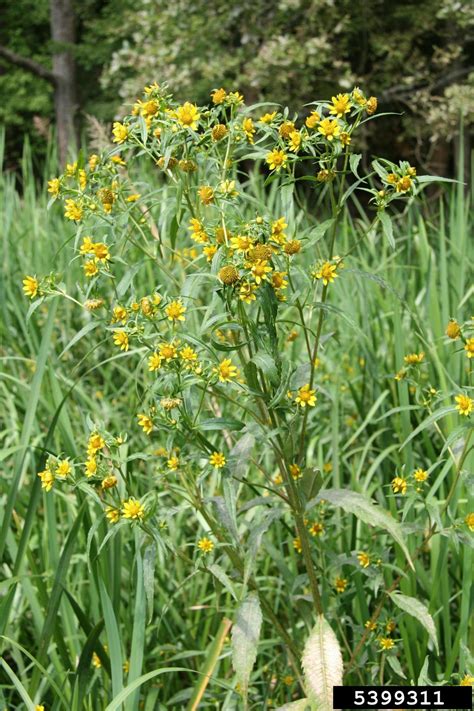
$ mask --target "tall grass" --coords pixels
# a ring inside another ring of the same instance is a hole
[[[1,277],[0,425],[2,475],[0,479],[0,650],[0,708],[32,709],[41,701],[48,710],[151,709],[240,708],[231,673],[228,617],[233,614],[232,583],[186,567],[163,546],[152,544],[141,550],[138,539],[119,532],[111,539],[98,509],[79,487],[73,494],[43,495],[37,475],[50,452],[80,457],[89,418],[118,433],[132,428],[139,396],[138,373],[130,370],[125,355],[107,356],[100,346],[91,350],[87,336],[93,325],[68,302],[31,309],[20,288],[25,273],[60,271],[67,286],[74,285],[79,267],[69,263],[65,247],[74,234],[57,209],[46,210],[45,180],[55,172],[47,165],[43,182],[34,179],[31,156],[26,146],[21,177],[0,173]],[[421,205],[409,207],[395,219],[396,249],[394,253],[373,234],[355,253],[337,291],[338,324],[334,347],[324,352],[325,386],[330,404],[324,437],[311,443],[313,462],[326,471],[329,484],[368,493],[395,514],[398,505],[389,485],[395,472],[433,465],[426,502],[432,521],[438,520],[455,477],[458,451],[440,453],[459,424],[454,414],[413,434],[427,416],[412,396],[408,382],[393,380],[407,353],[422,349],[427,353],[427,383],[446,394],[448,406],[465,369],[465,358],[443,335],[450,317],[462,322],[472,316],[472,277],[471,200],[461,182]],[[434,619],[441,649],[436,655],[422,626],[412,617],[399,615],[382,590],[391,586],[390,573],[373,577],[368,595],[362,571],[351,572],[351,591],[340,597],[333,613],[348,660],[362,636],[360,655],[346,676],[347,683],[456,682],[472,668],[472,544],[461,525],[434,537],[415,560],[416,576],[404,577],[401,553],[392,574],[401,573],[400,591],[425,601]],[[294,645],[300,651],[307,636],[308,608],[297,586],[290,607],[281,592],[280,579],[291,589],[299,570],[298,556],[291,548],[291,532],[271,528],[265,536],[259,562],[258,584],[271,594],[273,610],[286,628],[295,631]],[[251,694],[255,709],[271,708],[298,696],[298,672],[280,648],[276,635],[268,629],[261,644]],[[386,617],[397,617],[398,661],[365,668],[373,642],[364,626],[381,600],[387,609]],[[339,513],[333,534],[338,541],[338,559],[319,559],[322,579],[327,578],[375,533],[364,525]],[[472,507],[473,450],[465,458],[459,484],[449,504],[450,519],[458,523]],[[256,203],[276,213],[285,209],[281,193],[254,174],[248,180]],[[177,503],[174,516],[166,522],[175,546],[185,549],[193,534],[188,512]],[[345,213],[341,251],[347,251],[367,226],[362,207],[359,215]],[[401,511],[406,531],[417,530],[417,510],[409,501]],[[157,276],[149,271],[141,288],[153,290]],[[126,468],[134,467],[125,443],[122,453]],[[295,216],[305,227],[309,218],[304,211]],[[72,333],[83,335],[71,343]]]

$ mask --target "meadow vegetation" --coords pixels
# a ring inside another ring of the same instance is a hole
[[[58,176],[51,156],[42,181],[33,176],[31,156],[25,146],[21,180],[5,171],[0,175],[0,214],[2,235],[0,420],[1,424],[0,535],[0,708],[89,710],[330,708],[332,684],[473,684],[472,603],[474,509],[472,436],[474,331],[472,293],[471,189],[463,183],[421,175],[414,162],[361,161],[357,132],[385,119],[376,100],[358,89],[313,103],[298,116],[274,104],[246,106],[240,93],[215,89],[208,106],[175,101],[166,88],[152,83],[113,131],[113,142],[99,155],[83,151]],[[465,174],[461,149],[458,178]]]

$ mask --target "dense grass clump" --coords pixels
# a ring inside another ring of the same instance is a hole
[[[90,710],[275,708],[308,695],[308,705],[321,703],[318,678],[342,660],[344,684],[466,684],[474,672],[472,608],[473,534],[472,345],[474,339],[470,194],[460,181],[426,196],[407,163],[393,169],[379,160],[362,183],[355,152],[301,131],[310,160],[320,161],[312,193],[291,164],[302,154],[288,150],[289,170],[276,171],[287,139],[295,145],[294,125],[286,138],[281,130],[289,116],[265,120],[262,135],[241,117],[235,96],[220,115],[219,101],[202,119],[196,107],[176,107],[167,148],[165,119],[151,139],[155,114],[142,108],[113,131],[119,147],[72,166],[49,190],[64,200],[68,220],[56,201],[48,202],[47,185],[35,182],[27,153],[20,182],[7,173],[0,175],[1,264],[0,477],[0,708]],[[213,119],[237,140],[220,148],[211,139]],[[241,259],[229,243],[247,229],[252,246]],[[329,655],[320,670],[309,642],[322,639]],[[410,186],[401,185],[390,206],[390,184],[412,175]],[[263,261],[278,279],[254,278]],[[363,114],[336,119],[356,127]],[[181,163],[181,178],[169,163],[174,154]],[[178,355],[166,356],[165,345],[176,348]]]

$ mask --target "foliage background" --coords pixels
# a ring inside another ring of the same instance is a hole
[[[397,3],[381,0],[354,3],[347,0],[243,0],[238,2],[195,0],[180,0],[170,3],[159,0],[87,0],[75,3],[77,41],[72,50],[78,64],[79,126],[84,131],[89,114],[108,124],[151,81],[168,82],[177,98],[204,102],[217,84],[241,89],[249,103],[264,99],[284,103],[292,108],[358,84],[367,91],[378,96],[386,111],[403,112],[403,116],[393,117],[390,132],[385,124],[369,139],[372,152],[405,158],[414,152],[434,171],[445,175],[454,168],[449,143],[456,137],[461,116],[466,126],[472,125],[474,114],[474,75],[470,59],[474,42],[474,7],[471,3],[452,0],[408,1]],[[14,167],[22,150],[23,135],[29,135],[38,156],[44,155],[53,110],[51,86],[46,82],[0,59],[0,121],[7,127],[7,161]],[[53,46],[49,38],[49,0],[22,0],[4,5],[0,44],[49,66]]]

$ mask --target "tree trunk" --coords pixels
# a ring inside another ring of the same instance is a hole
[[[75,128],[75,116],[77,109],[77,101],[75,67],[75,61],[71,49],[75,42],[75,21],[72,0],[50,0],[50,15],[51,35],[53,42],[53,71],[55,78],[55,87],[54,98],[59,159],[62,166],[66,163],[68,148],[76,139]]]

